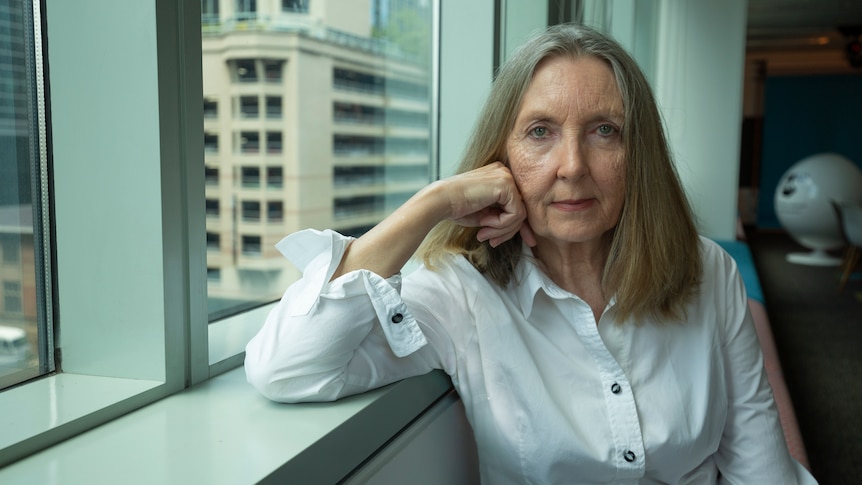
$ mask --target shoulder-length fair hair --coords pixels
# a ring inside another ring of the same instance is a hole
[[[507,160],[506,141],[512,129],[525,92],[538,65],[545,59],[557,57],[577,58],[589,55],[604,61],[613,72],[624,104],[623,142],[625,147],[625,199],[619,222],[608,239],[606,260],[602,278],[603,294],[616,296],[615,311],[619,320],[651,318],[679,320],[685,316],[684,304],[700,282],[702,269],[698,235],[690,206],[673,165],[661,118],[648,82],[635,62],[617,42],[598,31],[584,26],[564,24],[550,27],[520,47],[500,69],[476,125],[458,173],[466,172],[494,162]],[[434,228],[418,250],[426,265],[432,268],[444,257],[453,253],[463,255],[482,273],[502,286],[509,285],[522,255],[522,240],[517,236],[495,248],[475,238],[479,228],[461,226],[445,220]]]

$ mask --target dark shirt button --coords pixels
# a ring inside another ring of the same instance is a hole
[[[629,450],[624,453],[624,459],[628,462],[630,463],[635,461],[636,459],[636,455],[630,450]]]
[[[611,392],[615,394],[619,394],[621,391],[621,386],[617,383],[613,383],[611,387]]]
[[[398,324],[398,323],[402,322],[403,318],[403,316],[401,313],[397,313],[393,315],[391,319],[392,323]]]

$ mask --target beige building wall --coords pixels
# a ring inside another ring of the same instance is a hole
[[[311,0],[307,12],[281,11],[282,0],[257,1],[257,16],[235,13],[233,0],[219,3],[219,22],[203,25],[204,110],[209,285],[209,297],[228,300],[267,299],[280,295],[299,273],[273,248],[286,235],[304,228],[333,229],[350,234],[379,222],[391,209],[428,182],[430,114],[428,67],[404,62],[397,49],[371,39],[370,1]],[[280,138],[280,143],[270,142],[269,137]]]

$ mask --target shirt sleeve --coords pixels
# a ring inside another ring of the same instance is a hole
[[[770,385],[767,380],[761,349],[748,305],[744,285],[735,264],[731,258],[725,255],[718,264],[711,265],[719,271],[713,276],[726,278],[726,291],[727,317],[723,331],[722,352],[725,362],[725,374],[728,396],[728,414],[719,449],[715,456],[716,463],[721,473],[721,484],[773,483],[792,484],[813,484],[817,483],[808,471],[792,458],[787,447]]]
[[[330,281],[352,239],[331,231],[304,230],[289,236],[277,244],[278,250],[302,271],[302,277],[288,288],[281,299],[269,314],[261,329],[246,346],[245,369],[248,381],[266,397],[280,402],[329,401],[385,385],[407,377],[424,374],[440,366],[434,346],[427,346],[426,332],[438,338],[437,332],[427,326],[424,332],[400,296],[401,274],[385,279],[367,270],[354,271]]]

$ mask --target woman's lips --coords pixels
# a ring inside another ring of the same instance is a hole
[[[562,211],[575,212],[585,210],[593,206],[596,199],[590,198],[588,199],[566,200],[554,201],[551,205],[557,209]]]

